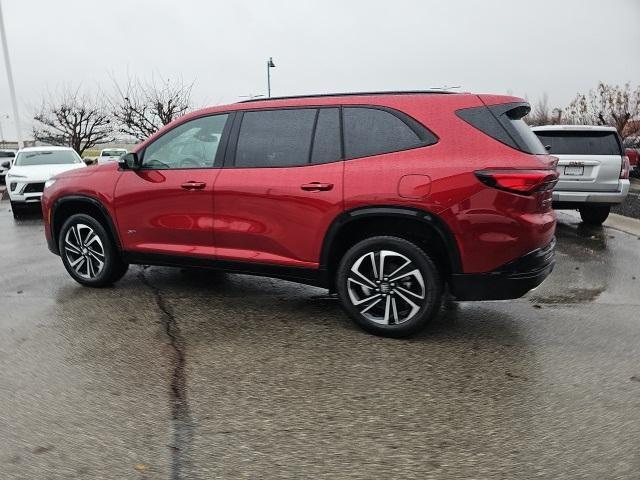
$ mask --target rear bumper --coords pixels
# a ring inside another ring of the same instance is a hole
[[[553,200],[554,204],[592,203],[609,204],[618,204],[623,202],[629,192],[630,184],[629,180],[620,180],[619,183],[618,190],[614,192],[600,192],[578,191],[553,191]]]
[[[452,295],[459,300],[501,300],[519,298],[532,289],[540,285],[553,270],[555,263],[555,238],[547,246],[533,251],[491,272],[475,274],[454,274],[450,276],[449,284]]]

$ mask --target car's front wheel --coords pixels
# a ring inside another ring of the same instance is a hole
[[[341,260],[336,279],[338,295],[344,308],[352,319],[362,328],[374,334],[392,337],[404,337],[420,331],[438,313],[442,297],[443,281],[438,269],[428,254],[415,244],[402,238],[387,236],[378,236],[363,240],[348,250]]]
[[[581,207],[579,210],[581,218],[583,222],[589,225],[601,225],[608,217],[610,213],[610,206],[606,205],[594,205],[592,206]]]
[[[93,287],[101,287],[112,284],[121,278],[126,272],[129,265],[123,262],[111,237],[100,222],[87,214],[76,214],[67,219],[60,232],[58,245],[63,263],[68,273],[80,284]]]
[[[14,202],[10,200],[10,204],[12,212],[14,219],[20,219],[23,212],[22,207],[15,202]]]

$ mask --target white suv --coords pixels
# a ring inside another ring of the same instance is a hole
[[[116,163],[124,155],[128,153],[127,149],[115,148],[102,149],[97,159],[97,163],[102,164],[115,161]]]
[[[602,224],[608,216],[612,205],[621,204],[625,199],[629,190],[629,160],[624,154],[621,140],[615,127],[574,125],[551,125],[531,128],[550,153],[559,159],[558,166],[559,180],[553,192],[553,204],[555,209],[578,209],[583,222],[594,225]]]
[[[46,182],[50,182],[51,177],[68,170],[86,167],[80,156],[72,149],[67,147],[55,147],[30,147],[19,150],[6,176],[7,189],[14,217],[18,218],[21,210],[31,204],[39,205]]]

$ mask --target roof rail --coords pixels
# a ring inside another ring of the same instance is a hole
[[[452,94],[459,93],[441,89],[430,89],[426,90],[400,91],[384,91],[362,92],[353,92],[331,93],[318,94],[298,95],[290,96],[270,97],[250,99],[240,101],[236,103],[260,102],[274,100],[284,100],[295,99],[312,98],[333,97],[356,96],[387,95],[401,95],[424,94]]]

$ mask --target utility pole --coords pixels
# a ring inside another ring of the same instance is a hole
[[[11,66],[4,22],[2,11],[2,5],[0,0],[0,34],[2,41],[5,65],[8,81],[9,89],[12,105],[16,134],[19,148],[23,148],[24,145],[21,134],[19,116],[14,83],[13,82],[13,76]]]
[[[6,118],[7,120],[9,117],[9,116],[5,114],[0,114],[0,147],[4,148],[5,140],[3,131],[2,126],[2,120]]]
[[[270,99],[271,95],[271,89],[270,74],[270,70],[271,68],[275,68],[276,65],[274,63],[272,59],[272,57],[270,57],[267,63],[267,72],[268,92],[268,96]]]

